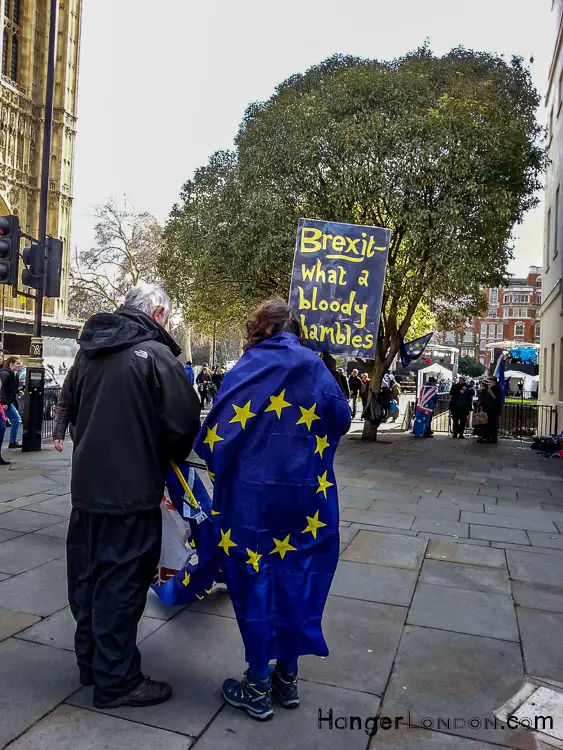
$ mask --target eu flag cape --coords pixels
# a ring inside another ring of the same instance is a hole
[[[212,516],[222,554],[221,566],[243,638],[248,663],[264,665],[273,658],[295,658],[303,654],[328,655],[321,627],[322,614],[339,555],[338,503],[333,461],[339,439],[350,427],[350,409],[334,377],[316,354],[302,346],[294,334],[282,333],[249,348],[228,375],[193,447],[206,463],[214,484]]]
[[[417,437],[425,437],[427,431],[430,426],[433,414],[433,410],[436,404],[438,391],[436,385],[426,384],[421,388],[415,411],[415,418],[413,428],[413,435]]]

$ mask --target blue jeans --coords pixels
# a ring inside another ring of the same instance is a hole
[[[4,408],[6,416],[11,422],[10,438],[9,443],[16,443],[21,422],[20,414],[14,405],[10,403],[10,405]]]
[[[0,453],[2,446],[4,437],[6,429],[6,426],[4,421],[0,416]]]

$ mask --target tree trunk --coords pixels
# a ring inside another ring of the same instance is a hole
[[[371,372],[370,383],[370,396],[368,400],[368,406],[372,397],[372,393],[378,394],[381,390],[381,382],[384,372],[384,363],[380,356],[379,352],[376,349],[376,355]],[[377,427],[372,424],[368,421],[364,419],[364,426],[361,439],[364,441],[377,441]]]
[[[184,324],[184,350],[186,361],[192,362],[192,348],[191,344],[192,334],[192,327],[185,319]]]

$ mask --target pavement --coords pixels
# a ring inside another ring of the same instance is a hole
[[[325,613],[324,630],[332,654],[324,660],[306,656],[300,663],[302,707],[292,712],[275,705],[274,720],[263,725],[222,704],[220,689],[224,677],[241,675],[245,667],[241,642],[228,595],[221,586],[205,600],[187,608],[167,608],[151,595],[138,633],[146,673],[174,684],[173,700],[153,708],[98,711],[91,706],[91,689],[80,688],[73,653],[73,622],[67,607],[64,540],[69,507],[70,456],[47,448],[39,454],[15,455],[13,468],[0,471],[0,746],[16,750],[188,750],[229,750],[281,746],[286,750],[368,750],[484,750],[502,747],[530,750],[539,746],[531,731],[494,723],[493,712],[515,694],[529,676],[560,685],[563,677],[563,461],[536,456],[526,444],[508,441],[486,446],[442,436],[419,441],[390,424],[374,445],[361,442],[357,431],[344,439],[336,457],[341,509],[341,557]]]

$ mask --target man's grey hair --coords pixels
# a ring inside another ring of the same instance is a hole
[[[127,292],[123,306],[138,309],[151,317],[157,308],[164,308],[165,314],[165,318],[168,319],[171,309],[171,303],[169,297],[160,285],[154,284],[139,283]]]

